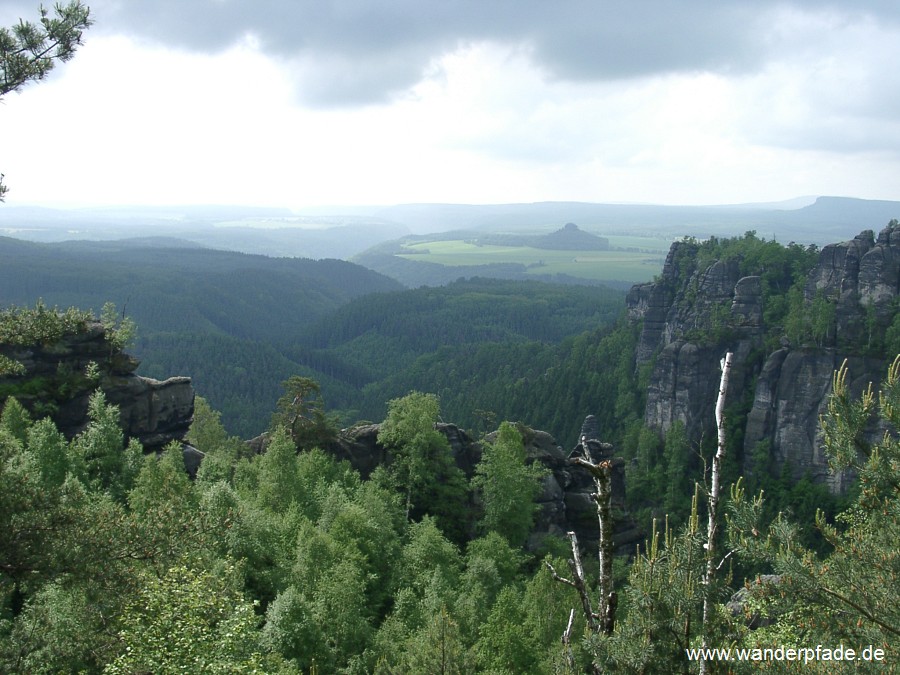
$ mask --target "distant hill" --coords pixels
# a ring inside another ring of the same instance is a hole
[[[609,249],[609,239],[579,229],[576,224],[569,222],[563,227],[548,234],[513,234],[475,233],[471,234],[472,240],[481,245],[516,246],[522,246],[540,249],[553,250],[592,251]]]
[[[609,250],[609,243],[608,239],[581,230],[573,223],[569,222],[562,228],[550,234],[538,237],[533,246],[537,248],[556,250],[567,250],[582,251]]]
[[[540,273],[546,281],[584,283],[584,278],[598,279],[596,271],[584,267],[590,256],[576,256],[572,267],[563,255],[534,257],[526,252],[494,251],[493,256],[470,247],[467,258],[458,242],[473,246],[539,249],[562,252],[614,251],[616,255],[597,254],[591,261],[610,273],[601,282],[613,285],[646,280],[651,261],[659,266],[652,273],[661,271],[664,254],[650,255],[661,239],[669,243],[689,236],[700,240],[738,236],[751,231],[763,239],[787,243],[822,245],[851,237],[864,228],[878,231],[894,218],[900,218],[900,202],[830,197],[817,197],[772,204],[746,204],[730,206],[680,206],[600,204],[556,202],[498,205],[401,205],[372,212],[380,218],[396,219],[414,231],[431,231],[383,243],[355,256],[353,260],[413,287],[423,284],[438,285],[460,277],[537,278]],[[632,261],[626,274],[610,265],[623,264],[624,253],[647,250],[648,257]],[[454,257],[439,256],[453,247]],[[641,243],[640,239],[655,240],[652,245]],[[558,230],[559,221],[571,224]],[[624,239],[629,243],[614,243]]]

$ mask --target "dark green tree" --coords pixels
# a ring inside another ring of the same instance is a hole
[[[277,412],[273,415],[270,429],[281,427],[286,429],[297,448],[308,449],[322,445],[334,439],[336,432],[336,421],[325,413],[325,407],[318,382],[310,378],[294,375],[282,383],[284,393],[277,402]]]
[[[666,434],[663,455],[663,459],[665,467],[665,481],[663,508],[673,523],[682,523],[686,518],[690,509],[690,496],[684,493],[684,485],[690,483],[685,479],[692,464],[690,442],[687,436],[684,424],[679,421],[674,423]]]

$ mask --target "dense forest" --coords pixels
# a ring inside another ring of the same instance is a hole
[[[285,340],[349,300],[368,293],[402,289],[397,282],[345,261],[264,257],[210,250],[167,239],[150,239],[109,242],[68,242],[61,244],[38,244],[0,237],[0,298],[3,304],[32,304],[40,297],[49,305],[93,308],[97,311],[110,300],[139,325],[138,338],[133,351],[143,363],[142,373],[158,379],[190,372],[199,388],[222,411],[229,429],[249,438],[263,430],[279,393],[279,383],[297,371],[316,374],[283,355]]]
[[[569,287],[532,281],[512,283],[489,279],[460,280],[443,287],[403,291],[399,283],[345,261],[263,257],[205,249],[169,239],[39,244],[0,237],[0,304],[32,305],[39,297],[49,306],[95,308],[112,301],[138,325],[132,352],[142,362],[140,373],[158,379],[189,373],[198,391],[222,414],[223,423],[230,432],[248,439],[266,429],[283,381],[295,373],[318,379],[330,406],[349,424],[361,417],[375,419],[384,415],[385,401],[415,388],[430,388],[421,378],[390,379],[408,368],[448,346],[460,354],[454,377],[463,379],[455,389],[464,394],[466,379],[490,376],[490,371],[470,369],[465,356],[475,350],[502,351],[506,345],[550,357],[551,346],[571,336],[609,324],[620,314],[625,294],[602,287]],[[448,409],[465,425],[470,424],[470,411],[451,405]]]
[[[30,415],[13,396],[6,397],[0,421],[0,670],[12,673],[100,672],[455,673],[697,672],[700,649],[711,648],[703,672],[756,672],[762,665],[775,672],[892,672],[900,626],[897,604],[900,444],[894,432],[861,446],[863,429],[877,417],[892,430],[900,427],[900,358],[884,377],[880,394],[850,395],[846,371],[838,372],[822,431],[833,468],[855,467],[860,481],[837,516],[772,513],[766,494],[750,491],[741,479],[724,491],[720,535],[713,546],[705,525],[711,488],[707,480],[670,484],[691,504],[683,524],[657,518],[647,530],[647,544],[616,564],[606,580],[595,552],[548,540],[540,551],[524,547],[543,473],[525,458],[523,425],[504,423],[482,446],[481,459],[468,476],[455,465],[447,440],[434,426],[443,413],[437,395],[416,392],[391,400],[378,439],[390,459],[367,478],[318,448],[335,432],[323,407],[305,396],[316,386],[306,378],[292,378],[276,410],[265,453],[257,454],[221,426],[219,414],[199,398],[187,440],[206,454],[193,479],[188,474],[180,444],[149,456],[121,434],[117,411],[98,393],[92,395],[87,428],[69,440],[48,419]],[[4,311],[0,325],[4,342],[26,345],[85,330],[88,314],[37,310]],[[597,579],[615,589],[614,622],[607,630],[595,615]],[[610,359],[628,332],[617,329],[595,340]],[[813,528],[822,536],[819,552],[804,543],[803,532]],[[83,377],[103,379],[104,365],[94,364]],[[747,585],[739,605],[727,604],[732,592]]]

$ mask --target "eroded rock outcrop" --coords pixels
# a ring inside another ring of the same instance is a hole
[[[532,550],[539,548],[543,539],[548,536],[564,537],[567,532],[574,530],[585,547],[596,546],[599,535],[596,505],[590,496],[594,490],[593,481],[585,469],[572,465],[569,459],[571,453],[564,451],[549,433],[520,426],[528,462],[538,462],[548,470],[542,481],[542,489],[536,500],[539,507],[528,545]],[[380,424],[366,424],[342,430],[337,439],[328,449],[338,459],[347,460],[365,479],[379,465],[390,461],[388,451],[376,441]],[[613,507],[617,514],[614,537],[617,550],[623,553],[632,553],[643,536],[632,519],[624,512],[625,498],[624,464],[619,460],[614,460],[613,485]],[[440,423],[435,427],[448,439],[455,462],[467,477],[471,479],[482,452],[481,445],[457,425]],[[486,438],[489,442],[494,438],[490,433]]]
[[[834,371],[847,359],[855,395],[871,382],[878,383],[886,368],[886,359],[866,352],[872,334],[884,330],[895,318],[900,287],[900,224],[893,220],[877,237],[867,229],[852,240],[823,247],[802,291],[807,309],[825,299],[834,318],[814,343],[794,344],[782,337],[782,348],[768,354],[774,332],[782,327],[765,325],[761,277],[741,275],[739,260],[716,261],[703,265],[692,264],[700,248],[696,242],[673,243],[661,276],[653,283],[634,286],[627,299],[630,318],[644,322],[636,354],[638,366],[653,361],[644,418],[647,425],[663,434],[677,422],[682,422],[694,443],[706,434],[714,436],[714,409],[719,373],[719,359],[726,350],[734,351],[735,363],[727,400],[747,407],[743,449],[745,470],[751,470],[751,456],[767,449],[775,471],[787,461],[797,476],[808,472],[836,492],[843,490],[848,477],[829,474],[819,431],[819,419],[827,405]]]
[[[21,363],[25,370],[24,374],[0,378],[0,384],[7,395],[15,395],[22,404],[36,414],[48,413],[61,432],[70,438],[84,429],[88,422],[87,412],[90,395],[99,387],[105,393],[108,403],[119,406],[123,433],[141,442],[147,450],[157,450],[172,440],[182,440],[190,426],[193,417],[194,393],[190,377],[174,377],[161,381],[136,375],[137,361],[120,350],[113,348],[107,340],[105,328],[98,322],[89,322],[80,331],[67,334],[57,341],[24,345],[0,345],[0,354]]]

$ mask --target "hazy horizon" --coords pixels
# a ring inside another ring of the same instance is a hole
[[[91,0],[94,25],[84,35],[84,46],[45,80],[3,97],[0,120],[6,133],[0,171],[6,175],[9,205],[233,204],[301,209],[316,205],[497,204],[567,201],[616,204],[729,205],[790,200],[799,195],[852,195],[863,199],[900,200],[900,69],[900,4],[889,2],[762,0],[753,2],[578,0],[561,4],[529,0],[450,3],[360,0],[311,2],[208,3],[197,0],[150,0],[138,3]],[[38,18],[35,0],[6,0],[0,4],[0,26]]]

